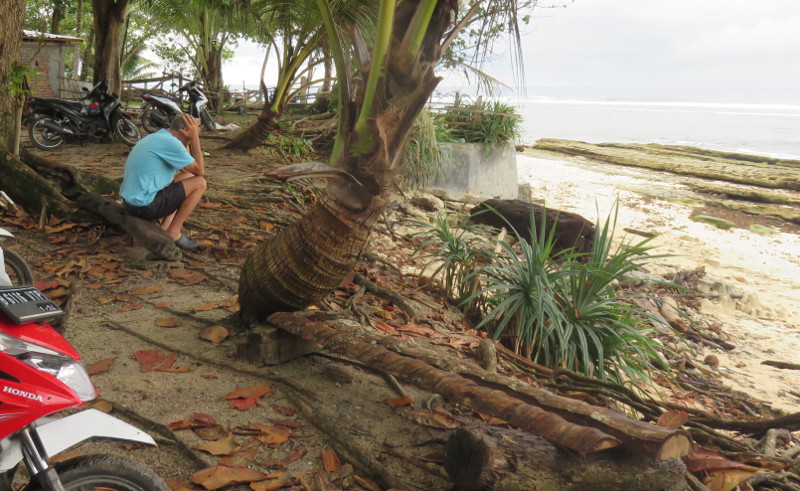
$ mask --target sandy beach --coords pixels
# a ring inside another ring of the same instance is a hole
[[[578,213],[591,220],[605,220],[618,202],[616,239],[638,241],[643,238],[623,231],[627,229],[656,235],[653,253],[670,255],[653,261],[650,273],[665,274],[705,267],[704,286],[708,293],[721,295],[715,302],[704,298],[699,316],[718,322],[736,348],[729,352],[706,349],[696,354],[699,360],[712,353],[720,359],[718,370],[725,384],[773,404],[774,408],[792,412],[800,411],[800,375],[797,371],[776,369],[760,363],[767,360],[800,363],[800,239],[795,226],[771,235],[763,235],[738,227],[727,230],[690,219],[697,204],[692,198],[692,191],[671,174],[642,169],[609,165],[577,157],[558,159],[530,148],[516,158],[520,182],[530,184],[532,199],[550,207]]]

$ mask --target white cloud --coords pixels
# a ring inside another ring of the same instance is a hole
[[[752,25],[728,25],[714,31],[700,33],[694,36],[675,39],[673,43],[673,55],[689,59],[734,60],[743,61],[750,59],[762,60],[767,59],[783,59],[800,56],[800,16],[788,18],[756,20]]]

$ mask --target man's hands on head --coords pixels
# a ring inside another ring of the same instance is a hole
[[[195,119],[191,115],[186,113],[181,113],[185,123],[185,127],[179,130],[180,134],[190,142],[195,141],[199,136],[200,121]]]

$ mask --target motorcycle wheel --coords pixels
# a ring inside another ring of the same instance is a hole
[[[65,141],[64,135],[52,130],[46,126],[46,123],[58,124],[54,119],[49,116],[41,116],[34,121],[29,127],[28,131],[31,142],[37,147],[44,150],[51,150],[60,147]]]
[[[136,462],[120,457],[109,455],[88,455],[74,458],[55,465],[56,471],[66,491],[89,491],[93,490],[112,491],[169,491],[169,487],[159,476],[146,467]],[[25,491],[45,491],[38,482],[25,487]]]
[[[203,107],[200,111],[200,118],[207,130],[212,131],[216,130],[216,125],[207,107]]]
[[[142,137],[139,128],[128,118],[123,116],[119,116],[112,121],[113,130],[118,139],[129,146],[134,146]]]
[[[154,116],[154,113],[163,113],[157,108],[147,105],[142,108],[142,114],[140,120],[142,126],[147,133],[153,133],[157,131],[163,127]]]
[[[2,253],[4,260],[6,274],[8,275],[11,281],[12,285],[32,285],[34,282],[34,276],[32,270],[22,257],[14,252],[3,248]]]

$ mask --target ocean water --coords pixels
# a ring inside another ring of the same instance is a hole
[[[786,158],[800,159],[800,96],[792,92],[777,94],[773,91],[725,93],[704,91],[688,92],[659,97],[658,93],[643,93],[635,91],[613,95],[599,93],[538,91],[516,99],[507,99],[509,103],[514,104],[523,118],[521,142],[530,144],[541,138],[560,138],[590,142],[653,143],[697,146],[710,149]]]

